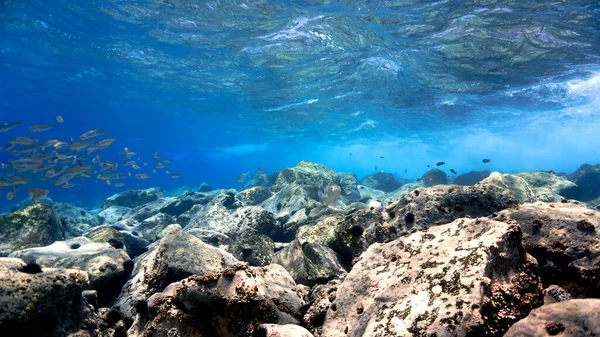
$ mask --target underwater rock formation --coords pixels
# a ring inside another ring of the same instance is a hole
[[[339,178],[339,184],[341,188],[341,195],[342,199],[349,203],[356,202],[360,200],[360,193],[358,190],[358,180],[355,174],[351,172],[342,172],[338,174]]]
[[[105,243],[109,243],[112,247],[125,250],[132,259],[142,254],[147,251],[147,248],[150,242],[140,237],[134,235],[126,231],[119,230],[115,228],[100,226],[85,234],[85,236],[95,242]]]
[[[132,208],[121,206],[112,205],[104,209],[98,213],[98,217],[101,223],[110,224],[115,223],[122,220],[126,218],[127,214],[131,212]]]
[[[268,235],[274,238],[281,234],[282,229],[280,227],[278,221],[274,218],[272,213],[261,207],[255,206],[250,206],[236,207],[234,193],[218,194],[213,200],[207,204],[198,208],[196,213],[192,215],[189,221],[183,229],[187,231],[194,228],[209,230],[221,233],[233,239],[233,240],[257,234],[263,234]]]
[[[569,203],[538,203],[524,204],[516,208],[510,208],[497,213],[493,218],[505,222],[516,221],[522,228],[526,251],[532,255],[538,260],[540,268],[540,274],[546,285],[555,284],[567,289],[570,293],[579,297],[596,297],[600,296],[600,239],[600,213],[582,206]]]
[[[90,229],[99,225],[99,221],[97,216],[89,212],[84,209],[71,204],[63,203],[53,203],[52,208],[59,217],[65,231],[66,238],[71,238],[83,235],[86,232],[90,230]]]
[[[594,199],[600,197],[600,164],[594,165],[584,164],[579,167],[576,171],[568,175],[567,174],[567,179],[573,182],[579,187],[580,193],[578,200],[586,202]]]
[[[294,240],[287,246],[280,251],[276,253],[273,262],[283,266],[290,274],[296,283],[311,286],[317,283],[324,283],[332,279],[347,274],[340,262],[336,253],[332,249],[316,243],[308,242],[301,244],[298,240]]]
[[[434,168],[425,173],[421,178],[421,180],[423,183],[425,187],[429,187],[437,185],[444,185],[448,183],[446,173],[440,169]]]
[[[369,175],[363,178],[361,185],[367,186],[374,189],[380,190],[384,192],[391,192],[396,190],[402,186],[402,183],[395,179],[394,174],[381,172],[377,172],[377,173]]]
[[[424,182],[407,183],[389,193],[357,183],[355,174],[337,173],[324,166],[305,161],[292,168],[282,170],[272,188],[257,186],[240,191],[220,190],[202,193],[187,191],[166,197],[157,189],[129,191],[110,197],[98,215],[69,204],[37,205],[0,217],[0,247],[4,253],[24,260],[8,259],[13,267],[2,269],[0,258],[0,283],[8,275],[31,274],[33,278],[50,270],[66,273],[76,268],[84,280],[68,298],[52,296],[59,301],[71,301],[72,309],[64,302],[58,303],[60,318],[46,312],[30,316],[55,321],[64,331],[81,336],[262,336],[416,336],[434,333],[438,336],[473,335],[500,336],[517,320],[526,316],[535,306],[575,298],[600,296],[600,263],[598,259],[600,213],[571,199],[580,190],[576,184],[550,172],[510,174],[493,173],[473,186],[443,185],[424,187]],[[0,309],[0,326],[15,327],[14,311]],[[335,186],[340,198],[331,202],[319,195],[328,186]],[[19,299],[18,318],[33,311],[34,303]],[[30,325],[22,337],[38,335],[40,330]],[[61,335],[44,323],[49,336]],[[62,241],[85,230],[84,236]],[[3,313],[14,317],[2,322]],[[587,206],[594,208],[594,199]]]
[[[87,272],[89,280],[89,289],[97,290],[99,301],[102,305],[116,296],[132,270],[133,263],[125,251],[121,249],[117,249],[106,243],[97,243],[85,237],[80,237],[64,241],[57,241],[48,246],[25,249],[11,253],[9,257],[19,258],[29,264],[34,264],[52,268],[62,268],[67,269],[76,268]]]
[[[537,275],[535,259],[528,257],[521,244],[521,232],[519,227],[483,218],[473,219],[458,219],[449,224],[432,227],[427,231],[421,231],[385,244],[374,244],[363,254],[337,290],[321,327],[314,333],[318,336],[422,336],[426,335],[447,336],[459,335],[500,336],[518,319],[526,316],[531,309],[541,304],[541,284]]]
[[[381,209],[372,208],[349,213],[336,228],[335,233],[336,240],[332,248],[342,255],[346,263],[352,258],[358,256],[374,242],[385,242],[396,239],[399,235],[417,230],[423,230],[436,225],[445,224],[462,217],[476,217],[485,216],[518,204],[517,199],[512,195],[511,191],[493,186],[483,185],[469,186],[440,185],[432,187],[415,190],[394,203]]]
[[[160,188],[156,187],[152,188],[143,190],[128,190],[114,195],[104,200],[102,204],[102,209],[105,209],[111,206],[122,206],[132,208],[148,203],[157,199],[164,196]]]
[[[574,299],[567,301],[545,305],[535,309],[525,318],[514,324],[503,337],[548,337],[552,336],[571,337],[594,336],[600,335],[600,299]]]
[[[62,240],[66,237],[60,219],[50,206],[43,204],[37,204],[14,212],[9,214],[0,216],[0,256],[6,256],[14,251],[27,248],[49,245],[58,240]]]
[[[516,175],[522,178],[527,182],[534,192],[537,201],[544,201],[548,202],[555,201],[561,201],[559,200],[550,200],[552,199],[556,199],[555,195],[568,199],[574,199],[579,200],[580,196],[580,188],[574,183],[563,177],[550,172],[540,171],[533,171],[535,172],[518,173]],[[542,197],[544,194],[552,196],[550,198],[546,197],[547,198]],[[548,194],[547,190],[552,191]]]
[[[206,182],[202,182],[199,187],[198,190],[198,192],[208,192],[212,191],[212,187],[207,183]]]
[[[273,241],[269,236],[263,235],[256,235],[248,237],[235,241],[229,249],[233,256],[239,260],[246,262],[251,266],[264,266],[269,264],[272,262],[275,255],[274,248],[275,250],[275,245]]]
[[[259,336],[270,337],[314,337],[309,331],[302,327],[297,325],[287,324],[283,325],[271,324],[261,324],[255,334]]]
[[[472,171],[456,176],[452,182],[453,184],[465,186],[470,186],[474,185],[479,182],[488,177],[492,172],[485,170],[483,171]]]
[[[162,290],[171,283],[179,281],[192,275],[202,275],[219,271],[236,265],[238,261],[229,253],[209,245],[197,238],[182,231],[171,231],[163,239],[148,252],[135,259],[135,264],[131,279],[125,285],[117,301],[120,310],[125,317],[132,318],[138,314],[146,316],[146,300],[153,294]]]
[[[87,272],[76,269],[56,268],[43,268],[36,264],[28,264],[17,258],[0,258],[0,330],[3,336],[63,336],[83,330],[83,332],[94,331],[96,323],[91,317],[82,297],[82,291],[88,287],[89,281]]]
[[[167,214],[171,216],[177,217],[186,212],[190,210],[193,206],[198,204],[201,205],[207,204],[212,198],[212,196],[206,194],[193,192],[190,192],[174,198],[169,198],[167,203],[159,209],[159,212]]]
[[[318,191],[321,191],[331,184],[337,184],[339,180],[338,174],[333,170],[323,165],[310,162],[311,161],[302,160],[295,166],[291,168],[287,168],[280,171],[274,184],[271,188],[274,192],[279,192],[283,187],[298,186],[307,192],[309,199],[318,200]]]
[[[298,324],[301,317],[301,310],[305,303],[297,293],[296,285],[287,272],[279,265],[273,264],[265,267],[252,267],[240,266],[202,275],[195,275],[171,284],[160,293],[155,294],[147,299],[148,317],[136,320],[128,332],[128,336],[190,336],[223,337],[254,336],[260,325],[265,323],[284,324]]]
[[[254,206],[259,204],[267,199],[272,196],[273,193],[267,188],[263,186],[256,186],[244,190],[240,192],[235,195],[235,199],[243,206]]]

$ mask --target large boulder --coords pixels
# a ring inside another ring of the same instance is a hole
[[[594,165],[584,164],[579,167],[576,171],[568,175],[567,174],[567,179],[573,182],[579,187],[580,195],[578,200],[587,201],[600,197],[600,164]]]
[[[176,223],[176,219],[168,214],[158,213],[145,219],[135,227],[131,229],[140,235],[139,236],[151,242],[158,240],[158,235],[163,229],[169,225]]]
[[[298,163],[295,167],[284,169],[280,171],[274,184],[271,188],[273,191],[277,192],[289,185],[296,185],[301,187],[308,193],[308,197],[314,200],[318,200],[318,192],[323,190],[328,186],[332,184],[337,184],[339,180],[338,174],[334,170],[322,165],[303,160]]]
[[[570,337],[596,336],[600,335],[600,299],[574,299],[570,300],[546,305],[535,309],[525,318],[514,324],[506,333],[503,337],[548,337],[553,336]]]
[[[536,260],[525,254],[521,241],[521,232],[518,226],[513,226],[485,218],[469,219],[463,218],[446,225],[435,226],[388,243],[372,245],[360,258],[334,295],[334,300],[326,314],[323,324],[317,331],[317,335],[330,337],[343,336],[500,336],[517,320],[525,316],[535,307],[541,305],[543,289],[536,273]]]
[[[124,219],[128,218],[128,214],[132,211],[132,208],[121,206],[114,205],[108,207],[104,209],[98,213],[98,217],[101,223],[106,224],[110,224],[118,222]]]
[[[209,274],[235,265],[239,262],[228,253],[207,244],[193,236],[181,231],[171,231],[153,249],[137,258],[132,277],[125,285],[117,301],[118,306],[125,317],[132,318],[138,314],[145,315],[145,308],[146,299],[156,292],[160,292],[170,283],[179,281],[192,275],[200,275]]]
[[[425,173],[421,178],[421,180],[423,183],[425,187],[429,187],[437,185],[444,185],[448,183],[447,178],[447,176],[445,172],[436,168],[434,168]]]
[[[50,206],[43,204],[37,204],[14,212],[9,214],[0,216],[0,256],[6,256],[12,252],[17,250],[48,245],[58,240],[63,240],[65,236],[60,219]]]
[[[486,185],[467,186],[445,185],[439,185],[423,189],[417,189],[411,192],[398,201],[383,208],[372,208],[347,214],[335,229],[335,243],[330,247],[340,253],[346,263],[358,256],[373,243],[393,240],[400,236],[419,229],[426,229],[432,226],[448,223],[458,218],[469,216],[474,217],[486,216],[496,212],[518,204],[517,200],[508,190]]]
[[[377,173],[369,175],[363,178],[361,184],[368,187],[386,192],[390,192],[394,191],[402,186],[402,183],[395,179],[394,174],[381,172],[377,172]]]
[[[474,185],[488,177],[492,172],[485,170],[483,171],[471,171],[467,173],[461,174],[455,177],[455,179],[451,182],[454,184],[464,186],[470,186]]]
[[[331,247],[335,247],[336,243],[336,231],[341,222],[343,221],[344,217],[337,215],[339,216],[330,216],[321,219],[313,225],[302,226],[297,229],[296,238],[302,246],[303,245],[309,242]]]
[[[538,171],[521,173],[517,174],[517,175],[525,180],[533,190],[536,196],[536,200],[545,202],[558,201],[563,198],[570,199],[579,199],[580,193],[579,187],[574,183],[566,179],[566,177],[556,175],[552,172]]]
[[[283,186],[279,191],[264,201],[259,205],[265,209],[265,210],[273,214],[275,218],[283,222],[285,222],[297,212],[301,210],[305,212],[305,209],[311,210],[309,209],[317,206],[315,200],[306,189],[301,186],[292,184],[292,185]]]
[[[100,223],[97,216],[81,208],[71,204],[65,203],[53,203],[52,208],[59,217],[63,226],[66,238],[71,238],[79,236],[90,230],[90,229],[99,225]]]
[[[195,205],[204,205],[208,203],[212,198],[212,196],[203,193],[189,192],[174,198],[169,198],[166,204],[159,208],[159,212],[173,216],[177,217],[184,213],[188,211]]]
[[[535,192],[533,190],[526,180],[519,176],[510,174],[502,174],[498,172],[494,172],[491,174],[477,185],[481,185],[494,186],[509,191],[518,199],[519,203],[533,202],[537,200]]]
[[[195,228],[217,232],[221,233],[235,240],[258,234],[264,234],[274,238],[281,234],[281,229],[278,222],[270,212],[259,206],[253,206],[237,207],[235,203],[235,197],[233,193],[217,195],[212,201],[205,205],[198,208],[196,213],[192,216],[184,228],[186,231]]]
[[[290,276],[281,266],[275,264],[264,267],[248,267],[242,266],[204,275],[194,275],[175,283],[170,284],[162,293],[155,294],[147,300],[148,316],[143,319],[136,319],[128,332],[128,336],[134,337],[141,336],[190,336],[221,337],[256,336],[260,325],[265,323],[282,324],[298,324],[301,318],[301,310],[305,303],[297,293],[296,285]]]
[[[308,242],[301,244],[298,240],[294,240],[287,246],[275,254],[274,263],[281,265],[290,273],[296,283],[311,286],[317,283],[324,283],[336,277],[343,276],[346,272],[340,262],[336,253],[331,249],[325,246],[319,244]]]
[[[247,263],[252,266],[264,266],[270,264],[275,254],[274,249],[275,249],[275,245],[272,239],[265,235],[253,235],[234,242],[229,250],[237,260],[248,262]]]
[[[14,252],[9,257],[20,258],[28,263],[54,268],[76,268],[86,271],[89,276],[90,288],[98,291],[99,303],[104,304],[116,296],[132,270],[133,263],[125,251],[121,249],[116,249],[107,243],[98,243],[84,237],[79,237],[65,241],[58,241],[48,246],[25,249]]]
[[[540,267],[540,272],[545,285],[555,284],[564,288],[578,297],[600,297],[600,213],[583,206],[569,203],[539,203],[526,204],[504,210],[495,215],[494,219],[505,222],[518,221],[524,233],[525,249],[538,260]]]
[[[157,199],[164,196],[161,189],[157,187],[143,190],[128,190],[114,195],[104,200],[102,204],[102,208],[105,209],[111,206],[122,206],[132,208],[148,203]]]
[[[49,268],[43,268],[35,264],[28,264],[18,258],[0,258],[0,331],[3,336],[64,336],[77,332],[82,328],[86,330],[95,323],[89,321],[86,312],[86,307],[82,299],[81,292],[89,286],[88,273],[77,269]]]
[[[273,193],[267,187],[261,186],[256,186],[244,190],[235,195],[235,199],[243,206],[254,206],[259,204],[267,199],[272,196]]]

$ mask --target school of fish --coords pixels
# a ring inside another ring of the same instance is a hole
[[[6,163],[0,163],[0,188],[10,188],[5,196],[7,200],[12,200],[24,185],[36,183],[40,181],[50,183],[55,187],[70,188],[80,185],[90,180],[97,182],[102,181],[109,185],[117,187],[124,187],[126,178],[148,179],[160,169],[173,178],[179,178],[180,174],[170,173],[165,164],[171,161],[167,158],[161,158],[156,151],[153,156],[155,162],[152,169],[152,174],[145,172],[131,172],[142,169],[139,165],[146,166],[150,164],[146,161],[141,162],[140,156],[126,147],[118,153],[124,159],[121,163],[103,159],[104,154],[95,152],[104,150],[110,147],[117,139],[111,138],[106,138],[96,141],[97,137],[105,135],[108,131],[97,129],[82,133],[77,141],[71,136],[69,140],[55,139],[42,140],[28,135],[10,138],[7,145],[0,146],[0,151],[7,151],[12,158]],[[28,196],[35,202],[49,194],[49,190],[32,186],[27,189]],[[44,131],[53,129],[58,126],[54,124],[35,124],[26,128],[30,132],[43,135]],[[0,134],[21,126],[23,121],[0,123]],[[65,122],[62,116],[56,115],[56,122],[60,124]]]

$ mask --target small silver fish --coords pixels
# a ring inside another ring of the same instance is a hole
[[[49,130],[55,127],[54,125],[48,124],[37,124],[28,128],[29,131],[34,132],[41,132]]]
[[[22,121],[18,121],[16,122],[4,123],[0,123],[0,132],[5,132],[10,130],[23,123]]]
[[[96,130],[91,130],[86,132],[80,136],[80,139],[83,140],[89,139],[95,137],[102,135],[103,135],[107,132],[106,131],[98,129],[94,129]]]
[[[59,123],[63,123],[64,121],[64,120],[60,115],[56,115],[56,121]]]
[[[241,183],[246,179],[249,174],[249,172],[245,173],[243,173],[238,176],[237,178],[237,182]]]
[[[43,198],[47,195],[48,195],[49,191],[45,189],[39,188],[30,188],[28,192],[28,194],[31,198],[32,197],[33,202],[35,202]]]

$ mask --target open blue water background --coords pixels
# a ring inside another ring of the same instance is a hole
[[[125,187],[119,188],[91,178],[69,190],[27,174],[30,187],[48,188],[52,199],[91,204],[126,188],[161,187],[165,190],[207,182],[215,188],[242,188],[235,178],[242,172],[254,172],[261,165],[269,174],[305,159],[324,164],[338,171],[353,171],[360,177],[383,170],[414,181],[440,160],[460,173],[488,168],[506,173],[535,170],[573,171],[582,163],[600,163],[600,4],[596,1],[189,1],[178,0],[140,1],[4,1],[0,2],[0,122],[24,121],[24,125],[0,134],[0,146],[15,136],[37,136],[40,140],[77,138],[85,131],[100,128],[117,141],[101,152],[109,160],[122,161],[117,153],[126,146],[151,164],[139,170],[149,174],[155,151],[171,160],[169,170],[182,176],[176,180],[160,171],[148,180],[125,179]],[[39,123],[55,123],[55,115],[61,115],[65,122],[46,132],[31,134],[26,127]],[[0,151],[0,162],[9,164],[13,156]],[[12,203],[27,198],[26,189],[21,189]],[[492,163],[482,164],[482,158],[490,158]],[[0,206],[10,205],[3,196]]]

